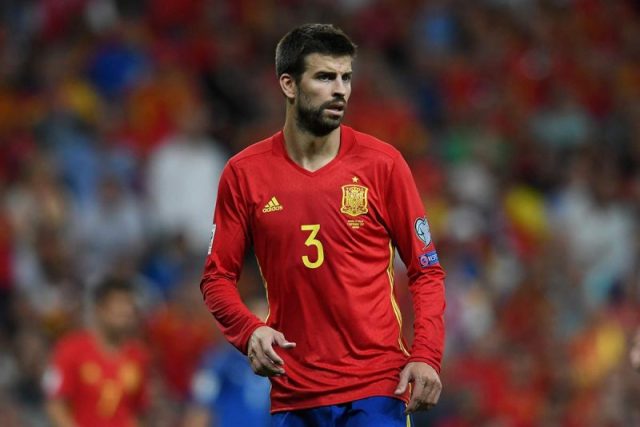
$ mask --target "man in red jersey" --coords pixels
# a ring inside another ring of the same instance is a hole
[[[255,373],[271,377],[272,426],[407,426],[407,414],[437,404],[442,386],[438,376],[444,344],[444,272],[439,263],[422,203],[407,164],[397,150],[382,141],[341,124],[351,91],[352,64],[357,48],[343,32],[332,25],[306,24],[287,33],[276,47],[276,71],[286,102],[286,117],[283,130],[243,150],[229,161],[221,175],[210,250],[201,283],[204,300],[227,339],[247,356]],[[252,243],[265,284],[270,313],[264,323],[254,316],[242,302],[236,286],[246,249]],[[407,267],[415,314],[413,348],[408,351],[401,333],[401,313],[395,300],[393,262],[396,248]]]
[[[46,373],[43,381],[47,399],[47,413],[52,424],[57,427],[87,426],[98,427],[130,427],[139,425],[139,418],[146,405],[146,384],[147,380],[146,365],[149,356],[141,343],[133,338],[136,320],[133,290],[129,283],[114,279],[106,279],[94,289],[95,315],[94,329],[72,333],[61,339],[54,350],[50,366]]]

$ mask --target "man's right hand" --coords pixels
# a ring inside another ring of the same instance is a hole
[[[285,374],[284,366],[284,362],[273,349],[273,345],[276,344],[280,347],[286,349],[291,349],[297,345],[293,342],[288,342],[282,333],[267,326],[261,326],[254,331],[249,339],[247,355],[254,373],[261,376],[276,376]]]

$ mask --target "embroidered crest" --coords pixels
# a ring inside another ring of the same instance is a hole
[[[368,201],[367,197],[368,193],[368,188],[364,186],[355,184],[342,186],[342,205],[340,210],[341,212],[354,217],[368,213]]]

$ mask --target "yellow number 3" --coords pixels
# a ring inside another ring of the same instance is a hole
[[[312,224],[308,225],[301,225],[301,231],[310,231],[310,234],[305,242],[305,246],[315,246],[318,252],[317,260],[311,262],[308,256],[302,256],[303,263],[306,267],[311,269],[315,269],[321,266],[324,260],[324,252],[322,243],[316,239],[316,237],[320,229],[320,224]]]

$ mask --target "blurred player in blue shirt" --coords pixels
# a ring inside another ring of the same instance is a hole
[[[205,353],[201,365],[193,377],[191,387],[191,403],[186,416],[186,427],[230,427],[245,426],[266,427],[270,425],[269,402],[270,383],[268,378],[255,375],[252,370],[245,356],[225,342]],[[259,316],[266,313],[266,304],[262,301],[253,301],[250,307],[255,314]]]

